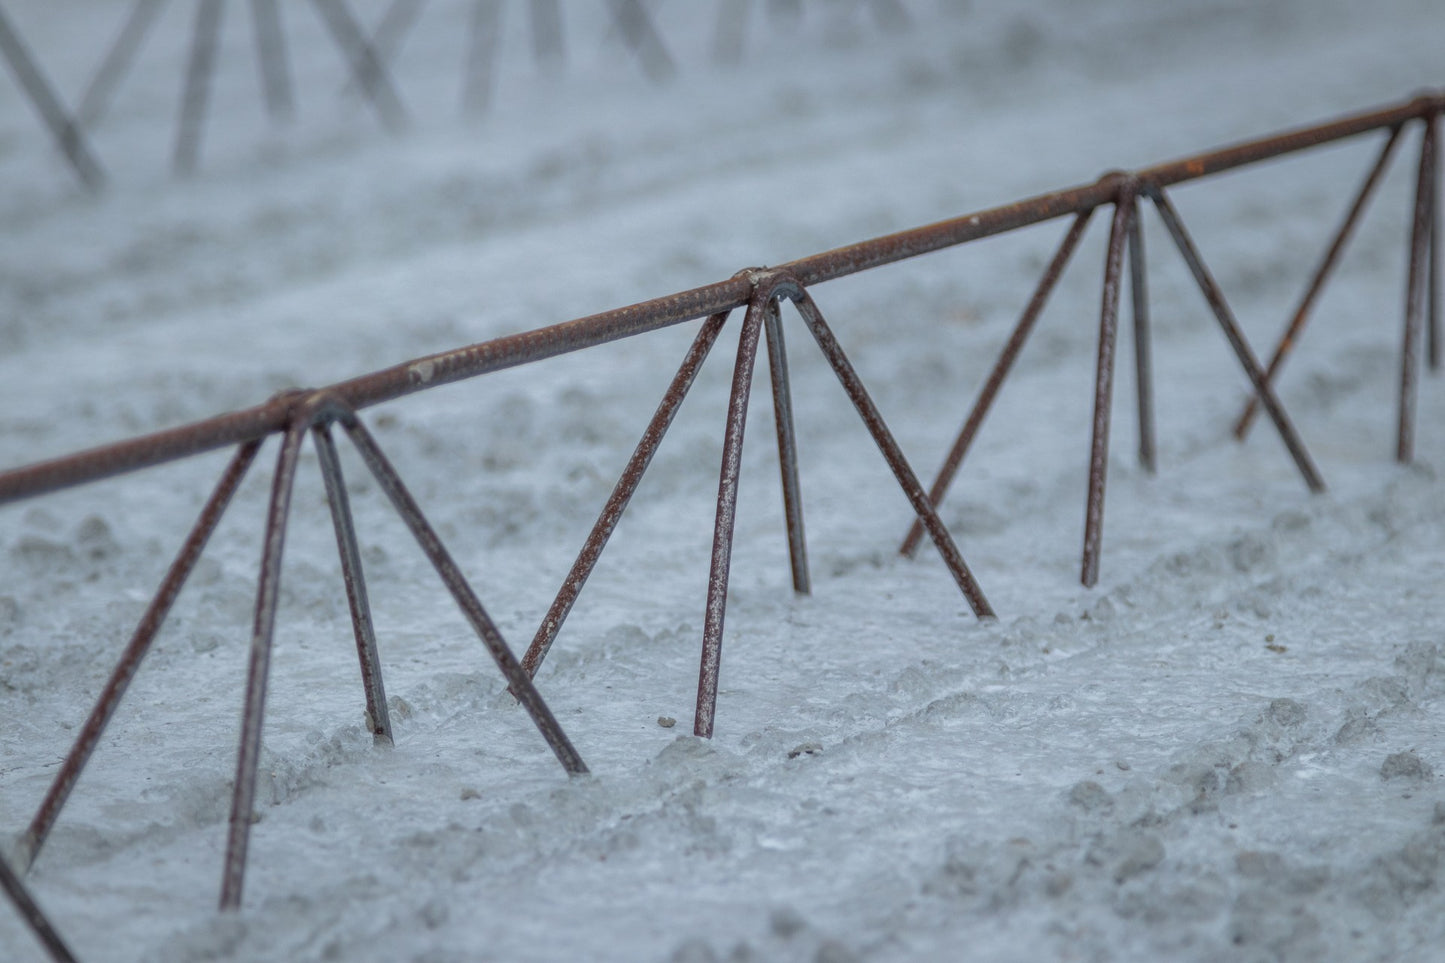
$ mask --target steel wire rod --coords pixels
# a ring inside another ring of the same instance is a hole
[[[194,173],[198,161],[205,114],[220,41],[224,0],[199,0],[196,10],[191,49],[186,71],[184,90],[173,155],[173,172],[181,176],[188,176]]]
[[[1421,146],[1412,217],[1405,299],[1405,317],[1402,351],[1396,458],[1401,464],[1413,461],[1415,424],[1415,402],[1418,391],[1419,345],[1421,340],[1424,303],[1431,295],[1427,288],[1430,272],[1426,261],[1433,258],[1431,228],[1433,222],[1432,203],[1436,124],[1431,121],[1426,124]]]
[[[257,49],[260,78],[268,113],[274,123],[285,123],[293,119],[295,112],[295,101],[277,0],[251,0],[254,41]]]
[[[1335,269],[1378,184],[1389,165],[1403,129],[1403,124],[1392,127],[1386,141],[1308,284],[1277,343],[1265,370],[1266,378],[1272,383],[1284,362],[1297,343],[1308,321],[1315,303]],[[1258,411],[1258,398],[1251,396],[1233,427],[1235,436],[1241,440],[1246,437]]]
[[[1209,271],[1167,194],[1155,185],[1146,185],[1145,189],[1191,272],[1245,373],[1274,424],[1308,488],[1315,493],[1323,492],[1325,485],[1282,405],[1255,358],[1221,290]]]
[[[811,592],[795,431],[785,344],[778,301],[772,298],[767,304],[763,324],[768,354],[776,433],[779,449],[779,464],[792,580],[795,592],[805,595]]]
[[[964,424],[952,445],[929,491],[929,502],[936,508],[940,505],[1011,369],[1033,329],[1048,299],[1077,247],[1093,213],[1091,209],[1077,215],[1041,278],[998,359],[989,374]],[[915,520],[900,548],[900,554],[913,557],[924,534],[922,522]]]
[[[297,417],[285,433],[272,481],[258,585],[233,795],[225,855],[219,908],[224,911],[240,909],[250,830],[253,820],[255,795],[270,658],[272,652],[284,543],[297,465],[308,425]]]
[[[240,446],[204,507],[141,619],[135,631],[25,833],[17,843],[16,852],[20,871],[27,871],[45,842],[54,824],[172,607],[260,448],[260,441],[249,441]]]
[[[1136,210],[1129,223],[1128,238],[1129,273],[1131,286],[1138,427],[1138,454],[1141,465],[1151,475],[1157,471],[1151,339],[1147,283],[1147,270],[1141,219],[1136,205]]]
[[[362,562],[339,457],[328,424],[322,422],[315,425],[312,431],[337,540],[343,576],[358,654],[366,707],[366,723],[376,742],[390,745],[394,743]]]
[[[0,8],[0,52],[24,91],[84,187],[94,193],[105,185],[105,174],[91,151],[79,121],[69,115],[4,12]]]
[[[1127,184],[1116,199],[1106,254],[1097,355],[1091,449],[1089,463],[1081,578],[1082,584],[1089,588],[1097,583],[1101,545],[1112,401],[1112,388],[1119,302],[1124,250],[1132,224],[1137,216],[1135,185]]]
[[[712,315],[702,327],[636,447],[535,635],[521,664],[530,676],[534,676],[543,661],[631,499],[728,317],[728,312]]]
[[[84,91],[76,111],[76,123],[88,129],[97,126],[109,108],[112,95],[129,68],[144,39],[164,5],[165,0],[136,0],[120,32]]]
[[[19,876],[0,855],[0,885],[15,908],[55,963],[74,963],[75,958],[71,952],[28,891]]]
[[[334,417],[342,426],[371,472],[431,563],[470,624],[507,680],[510,690],[522,705],[567,773],[571,775],[587,774],[587,767],[480,602],[470,585],[381,449],[354,413],[333,400],[328,403],[336,410]]]
[[[430,355],[332,385],[326,391],[351,408],[360,409],[433,387],[580,350],[744,306],[752,294],[748,280],[736,277],[679,293],[518,334]],[[0,473],[0,504],[284,431],[287,416],[284,406],[266,404]],[[1115,186],[1110,176],[1092,183],[854,244],[778,265],[807,287],[872,268],[1112,203]],[[1445,96],[1436,93],[1399,104],[1145,168],[1134,173],[1140,181],[1166,187],[1368,132],[1434,116],[1445,107]]]

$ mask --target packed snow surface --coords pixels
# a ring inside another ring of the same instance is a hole
[[[1432,960],[1445,953],[1445,503],[1445,392],[1424,378],[1415,464],[1392,460],[1409,211],[1420,132],[1411,131],[1279,384],[1282,399],[1330,488],[1311,496],[1267,421],[1240,445],[1229,434],[1248,384],[1157,218],[1145,216],[1159,420],[1159,473],[1139,468],[1127,296],[1119,347],[1102,575],[1094,590],[1078,583],[1106,216],[1097,215],[941,510],[999,619],[977,622],[933,551],[897,556],[911,510],[795,313],[785,307],[813,593],[791,592],[766,365],[759,362],[746,438],[715,739],[690,735],[723,427],[740,314],[728,324],[536,681],[592,773],[568,779],[352,449],[343,445],[397,744],[373,746],[315,452],[303,454],[288,538],[243,910],[216,912],[274,440],[261,453],[26,880],[81,960],[115,960]],[[555,72],[534,62],[524,3],[506,4],[489,110],[468,123],[458,116],[471,3],[428,3],[393,63],[413,129],[392,138],[354,89],[311,4],[282,5],[298,107],[291,125],[267,122],[244,4],[228,8],[197,174],[168,174],[192,22],[188,5],[167,5],[92,136],[110,189],[86,196],[8,75],[0,94],[0,466],[13,467],[261,402],[279,389],[326,384],[430,354],[721,280],[735,273],[1405,97],[1440,82],[1445,19],[1437,0],[904,2],[911,24],[898,30],[866,3],[756,4],[739,64],[714,61],[716,4],[651,3],[678,76],[652,86],[598,4],[564,3],[566,62]],[[698,327],[692,323],[379,405],[363,414],[515,651],[525,648]],[[228,456],[219,452],[0,508],[0,829],[7,847],[22,832]],[[1061,221],[814,287],[813,295],[920,476],[937,466],[1067,224]],[[1177,188],[1175,201],[1258,354],[1270,346],[1383,139],[1379,134]],[[17,1],[4,6],[67,104],[75,104],[130,5]],[[0,958],[44,960],[28,929],[0,903]],[[354,0],[369,28],[387,5]]]

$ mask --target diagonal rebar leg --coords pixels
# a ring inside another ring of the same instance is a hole
[[[1092,208],[1077,215],[1043,275],[953,444],[929,491],[929,501],[935,508],[941,504],[964,458],[1014,363],[1019,355],[1050,295],[1073,253],[1093,213]],[[915,519],[900,549],[900,553],[911,558],[915,554],[924,534],[924,527],[920,520]]]
[[[694,735],[710,739],[713,734],[729,573],[737,503],[743,441],[752,376],[766,311],[766,302],[760,304],[756,297],[749,305],[743,324],[734,371],[725,432],[708,588],[694,725]]]
[[[530,0],[529,9],[534,58],[538,65],[553,71],[559,70],[565,61],[565,49],[563,37],[561,14],[558,0]]]
[[[256,784],[270,662],[280,581],[282,556],[295,474],[300,451],[307,427],[303,421],[295,420],[284,435],[273,479],[261,560],[245,697],[219,908],[223,911],[240,909],[250,828],[253,820]]]
[[[1276,375],[1301,335],[1317,299],[1332,274],[1388,165],[1400,138],[1402,126],[1392,127],[1389,136],[1356,195],[1344,219],[1309,282],[1276,346],[1265,371],[1265,378],[1273,384]],[[1244,440],[1258,412],[1259,403],[1257,397],[1251,397],[1236,422],[1234,432],[1237,439]]]
[[[974,614],[981,619],[994,617],[994,613],[968,568],[966,563],[859,377],[811,298],[800,284],[789,294],[812,334],[822,353],[839,380],[914,510],[921,520]]]
[[[318,13],[344,57],[361,89],[366,95],[384,126],[392,133],[400,133],[410,126],[409,117],[388,71],[381,57],[366,37],[343,0],[312,0]]]
[[[1173,205],[1164,191],[1150,187],[1149,194],[1234,352],[1281,437],[1307,486],[1314,493],[1322,492],[1325,486],[1308,453],[1253,354],[1230,310],[1222,292],[1204,264]]]
[[[806,545],[802,500],[785,344],[781,323],[778,300],[768,301],[764,322],[771,380],[785,516],[789,546],[791,572],[795,592],[806,595],[811,592]]]
[[[641,0],[610,0],[614,22],[626,44],[637,56],[649,80],[655,83],[664,83],[676,76],[676,67],[647,9]]]
[[[83,128],[92,129],[100,122],[108,108],[114,91],[125,74],[166,0],[136,0],[127,19],[101,64],[86,87],[76,111],[76,123]]]
[[[1131,303],[1133,310],[1133,322],[1136,384],[1139,430],[1139,459],[1142,467],[1152,475],[1157,471],[1150,321],[1148,304],[1146,260],[1139,206],[1136,202],[1131,213],[1128,232],[1129,272],[1131,284]]]
[[[328,425],[320,423],[312,430],[337,539],[345,587],[354,630],[366,703],[366,720],[376,742],[388,745],[394,744],[364,574],[346,488],[336,448]]]
[[[1397,460],[1403,464],[1413,460],[1416,400],[1418,392],[1419,346],[1430,271],[1427,260],[1432,257],[1431,226],[1433,219],[1431,208],[1436,125],[1426,122],[1422,142],[1412,214],[1409,259],[1407,276],[1398,419]]]
[[[1398,420],[1397,461],[1407,463],[1413,459],[1416,398],[1418,393],[1419,346],[1425,302],[1434,300],[1430,284],[1431,268],[1429,262],[1434,260],[1433,239],[1433,184],[1436,125],[1428,119],[1424,127],[1412,214],[1405,305],[1405,312]]]
[[[27,871],[40,850],[157,634],[258,451],[260,442],[249,442],[240,446],[200,514],[153,598],[25,833],[17,844],[18,870]]]
[[[587,767],[485,610],[469,584],[407,489],[370,434],[352,412],[345,412],[338,419],[380,486],[436,570],[466,618],[504,675],[510,690],[523,706],[566,771],[573,775],[587,773]]]
[[[380,63],[390,70],[401,48],[418,19],[425,0],[392,0],[369,39],[370,45]],[[342,89],[343,96],[355,95],[359,90],[356,75],[351,75]]]
[[[463,112],[470,117],[477,117],[486,112],[491,100],[495,65],[501,25],[502,0],[474,0],[469,29],[469,41],[462,101]]]
[[[20,85],[27,95],[83,185],[91,191],[98,191],[104,186],[105,176],[89,147],[78,122],[68,115],[19,36],[14,30],[4,12],[0,8],[0,51]]]
[[[177,175],[187,176],[195,172],[198,160],[204,119],[219,41],[224,0],[199,0],[196,12],[193,37],[173,157],[173,170]]]
[[[728,311],[711,316],[703,325],[609,497],[556,597],[549,608],[522,661],[523,668],[529,676],[534,677],[591,573],[642,478],[728,317]]]
[[[4,859],[0,856],[0,885],[16,909],[55,963],[74,963],[75,958],[42,911],[32,898],[19,877]]]
[[[1097,583],[1099,571],[1112,403],[1112,392],[1123,255],[1130,224],[1135,218],[1136,202],[1133,193],[1125,193],[1117,199],[1108,243],[1103,284],[1092,429],[1081,580],[1083,586],[1092,587]]]
[[[1441,262],[1440,240],[1441,230],[1441,167],[1439,137],[1439,115],[1435,114],[1428,119],[1432,140],[1432,169],[1429,175],[1430,185],[1430,214],[1428,262],[1428,304],[1427,349],[1430,369],[1437,372],[1441,366],[1441,284],[1440,280]]]
[[[274,123],[290,122],[296,112],[283,32],[281,26],[277,0],[251,0],[252,21],[263,93],[269,116]]]
[[[718,10],[713,49],[714,62],[729,66],[738,64],[741,60],[745,41],[749,7],[749,0],[721,0]]]

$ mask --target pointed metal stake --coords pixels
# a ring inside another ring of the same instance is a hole
[[[75,958],[30,894],[19,877],[0,855],[0,885],[17,911],[49,954],[54,963],[74,963]]]
[[[1020,353],[1057,282],[1076,248],[1093,213],[1091,208],[1076,216],[1054,256],[1041,278],[998,359],[988,377],[943,463],[929,491],[929,501],[935,508],[941,504],[977,433],[990,410],[1003,383]],[[924,535],[924,528],[921,521],[915,519],[900,549],[900,553],[910,558],[914,555]]]
[[[756,289],[744,319],[734,370],[725,431],[705,615],[694,725],[694,735],[710,739],[713,735],[732,546],[734,533],[743,443],[752,376],[768,302],[759,303]]]
[[[1139,459],[1142,466],[1150,475],[1157,471],[1151,341],[1146,274],[1146,263],[1139,206],[1136,202],[1131,212],[1128,231],[1129,272],[1131,281],[1136,383],[1139,430]]]
[[[1397,125],[1391,129],[1385,143],[1356,195],[1344,219],[1310,280],[1274,350],[1265,371],[1265,377],[1272,385],[1278,372],[1303,332],[1317,299],[1333,272],[1388,166],[1399,140],[1403,126]],[[1258,411],[1259,403],[1257,397],[1251,397],[1236,422],[1233,433],[1242,441],[1247,435]]]
[[[246,442],[239,447],[199,516],[145,612],[24,835],[17,844],[18,869],[25,873],[38,854],[156,636],[259,449],[261,442]]]
[[[515,656],[416,502],[372,437],[353,412],[345,411],[336,416],[380,486],[434,567],[466,618],[506,678],[510,690],[522,705],[564,768],[571,775],[586,774],[587,767]]]
[[[1314,493],[1323,492],[1325,485],[1282,405],[1254,356],[1217,283],[1209,272],[1167,194],[1161,189],[1148,185],[1147,191],[1182,256],[1189,268],[1239,362],[1274,424],[1308,488]]]
[[[315,425],[312,431],[336,534],[344,581],[353,627],[366,703],[366,722],[376,742],[390,745],[394,743],[361,558],[339,457],[328,425],[323,422]]]
[[[1081,582],[1088,588],[1098,583],[1111,416],[1113,379],[1123,255],[1130,224],[1134,217],[1136,204],[1133,189],[1124,189],[1116,199],[1105,263],[1097,360],[1091,450],[1089,466]]]
[[[250,828],[253,821],[256,785],[266,696],[280,582],[283,549],[298,458],[308,425],[302,419],[294,419],[283,438],[273,479],[261,560],[238,755],[219,906],[222,911],[238,910],[241,904]]]
[[[767,343],[784,506],[793,584],[796,592],[805,595],[811,592],[794,424],[785,344],[777,299],[767,302],[764,319],[764,329]]]
[[[529,676],[534,677],[591,573],[635,491],[728,317],[729,312],[721,312],[710,317],[703,325],[617,482],[557,595],[543,619],[522,661],[522,666]]]
[[[173,170],[177,175],[186,176],[193,174],[197,166],[204,119],[219,41],[224,0],[199,0],[196,10],[193,37],[173,158]]]

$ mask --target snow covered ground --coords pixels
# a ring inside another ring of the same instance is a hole
[[[81,960],[140,960],[1432,960],[1445,948],[1445,649],[1444,393],[1424,379],[1415,465],[1391,460],[1413,133],[1281,382],[1281,394],[1330,488],[1311,497],[1267,423],[1240,446],[1228,434],[1247,385],[1156,219],[1148,218],[1161,446],[1157,477],[1137,467],[1128,338],[1122,335],[1101,583],[1077,584],[1104,226],[1096,219],[942,511],[1000,619],[976,622],[930,548],[909,562],[894,554],[910,510],[804,330],[786,310],[814,594],[792,595],[764,373],[750,415],[715,739],[689,733],[735,320],[727,328],[537,681],[594,774],[567,780],[354,454],[344,447],[397,737],[391,750],[371,746],[317,460],[304,454],[290,531],[243,913],[215,912],[273,441],[246,482],[27,880]],[[280,130],[266,123],[243,5],[230,5],[199,174],[177,182],[167,172],[191,18],[169,6],[94,138],[112,189],[84,197],[8,77],[0,104],[0,466],[11,467],[262,401],[281,387],[328,383],[415,357],[720,280],[732,273],[1407,96],[1441,81],[1442,12],[1436,0],[910,3],[912,29],[890,33],[849,2],[814,0],[795,29],[758,15],[741,65],[712,62],[714,4],[653,3],[680,73],[669,87],[650,86],[591,4],[567,3],[567,68],[549,78],[532,63],[522,3],[509,3],[492,110],[472,125],[457,117],[468,3],[427,4],[395,67],[415,130],[391,139],[357,97],[309,5],[284,5],[299,94],[298,121]],[[696,329],[686,326],[414,396],[365,415],[515,649],[524,648]],[[227,457],[219,453],[0,509],[0,835],[20,834]],[[819,286],[812,292],[920,474],[931,475],[1065,226],[1058,222]],[[1373,137],[1177,189],[1175,199],[1258,351],[1272,341],[1377,147]],[[71,104],[125,13],[122,3],[13,1],[4,6]],[[0,905],[0,958],[45,958],[8,906]],[[385,4],[353,3],[370,24]]]

